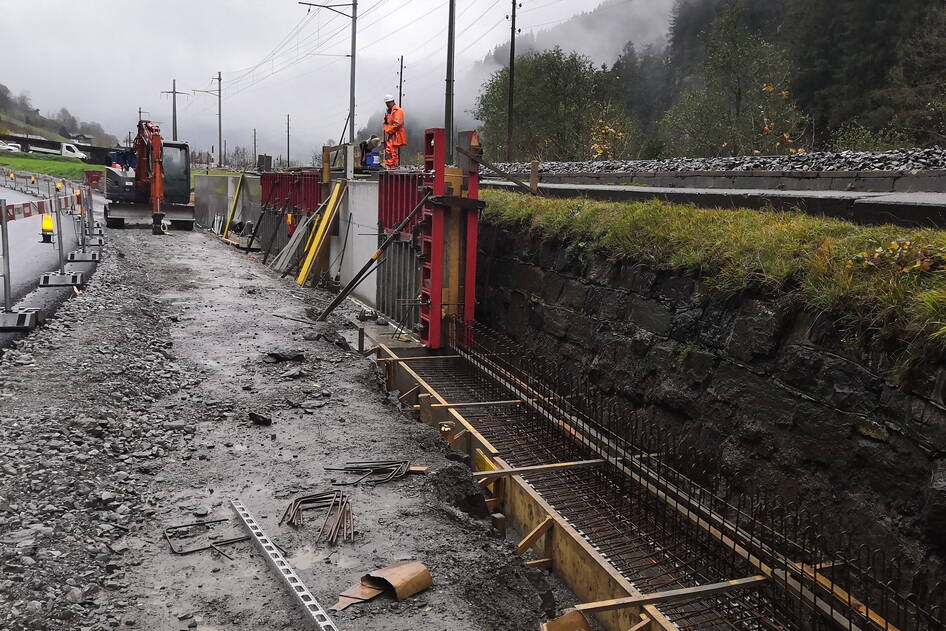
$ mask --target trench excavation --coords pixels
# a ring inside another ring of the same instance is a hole
[[[943,629],[943,591],[923,574],[907,576],[897,560],[860,545],[844,533],[833,537],[823,529],[820,518],[764,493],[745,496],[728,494],[711,458],[701,451],[699,436],[668,433],[645,422],[631,407],[601,397],[588,382],[574,377],[568,368],[535,355],[497,332],[453,319],[447,322],[447,341],[443,358],[400,363],[418,384],[440,402],[417,405],[423,411],[449,410],[462,426],[493,452],[499,461],[515,468],[540,467],[520,476],[598,555],[598,562],[609,565],[634,587],[629,598],[580,605],[578,610],[594,614],[636,607],[651,629],[702,630],[706,629],[789,630],[845,629],[921,631]],[[448,438],[461,427],[449,422],[440,426]],[[542,464],[578,463],[544,470]]]
[[[694,279],[667,279],[667,300],[651,299],[644,270],[601,265],[600,278],[620,277],[620,291],[586,286],[564,243],[536,243],[523,231],[479,244],[481,210],[478,136],[464,132],[458,140],[464,159],[456,168],[446,162],[444,129],[426,130],[423,172],[384,172],[374,181],[336,172],[263,174],[260,183],[264,251],[281,250],[274,260],[309,260],[295,280],[301,286],[331,277],[345,288],[319,316],[321,320],[349,293],[377,313],[377,325],[366,308],[358,324],[360,352],[370,339],[388,387],[456,450],[469,456],[474,477],[487,492],[495,533],[504,536],[507,524],[521,536],[515,553],[527,555],[526,566],[555,572],[583,604],[548,624],[548,631],[577,627],[553,625],[572,615],[594,617],[607,631],[708,630],[791,630],[942,631],[944,586],[934,573],[914,572],[916,559],[901,556],[885,543],[869,544],[837,526],[836,516],[818,513],[830,504],[795,493],[791,500],[763,491],[743,492],[757,485],[794,491],[751,469],[735,475],[720,453],[720,435],[738,435],[739,425],[717,426],[698,408],[686,424],[667,423],[614,383],[673,377],[672,371],[632,372],[616,358],[638,359],[631,334],[621,337],[593,326],[592,315],[600,315],[617,329],[639,317],[648,321],[641,333],[666,330],[695,310],[688,300]],[[735,324],[709,308],[700,310],[706,320],[727,321],[707,337],[738,336],[765,341],[771,337],[759,303],[753,312],[733,314]],[[299,196],[326,229],[292,242],[280,232],[287,208],[296,208]],[[700,352],[681,341],[660,350],[662,365]],[[820,428],[817,440],[829,442],[836,427]],[[747,415],[758,418],[768,408],[747,404]],[[860,512],[856,518],[882,520],[882,506],[874,513]],[[538,258],[563,265],[553,273],[541,267]],[[476,322],[475,314],[503,329],[494,332]],[[739,362],[754,357],[754,346],[734,355]],[[338,214],[338,235],[327,229],[334,212]],[[584,314],[585,303],[608,314]],[[331,185],[335,204],[322,204]],[[809,438],[788,432],[786,442]],[[238,204],[228,203],[228,224]],[[794,458],[802,446],[785,446]],[[365,269],[378,271],[362,284]]]

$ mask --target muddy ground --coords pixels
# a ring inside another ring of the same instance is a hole
[[[574,602],[574,597],[550,574],[524,567],[513,551],[516,535],[511,530],[506,541],[493,538],[465,465],[447,452],[436,431],[397,410],[396,401],[382,391],[373,363],[346,349],[338,336],[352,338],[351,305],[320,327],[275,315],[305,319],[304,308],[326,303],[329,295],[281,279],[247,255],[200,231],[155,237],[145,227],[109,231],[105,257],[86,292],[68,301],[51,321],[4,352],[0,372],[0,629],[268,630],[302,628],[303,616],[250,542],[225,547],[228,558],[210,550],[180,557],[170,552],[163,528],[199,520],[231,518],[212,531],[215,538],[242,533],[228,499],[240,498],[287,554],[304,582],[326,608],[365,572],[405,560],[421,560],[433,575],[434,587],[401,602],[386,596],[332,615],[339,629],[530,630]],[[356,531],[353,542],[332,546],[316,540],[321,519],[315,514],[299,529],[277,523],[292,496],[329,490],[350,477],[323,469],[348,460],[408,459],[431,470],[378,486],[350,486]],[[267,363],[266,353],[277,350],[302,350],[305,360]],[[250,411],[274,420],[268,427],[249,422]],[[180,546],[201,542],[179,539]]]

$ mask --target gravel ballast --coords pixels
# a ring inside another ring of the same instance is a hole
[[[687,172],[701,171],[708,172],[740,172],[758,170],[773,171],[825,172],[887,171],[894,172],[914,172],[946,169],[946,150],[935,146],[931,148],[901,149],[881,152],[814,152],[780,156],[747,156],[704,158],[673,158],[658,160],[614,160],[562,162],[540,162],[539,173],[552,174],[580,173]],[[521,174],[531,172],[531,163],[495,163],[498,167],[508,172]],[[492,173],[484,168],[480,171],[485,175]]]

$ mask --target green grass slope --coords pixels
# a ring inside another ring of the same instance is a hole
[[[705,209],[656,201],[633,203],[610,203],[579,199],[550,199],[487,189],[481,196],[489,203],[483,219],[496,225],[536,231],[548,239],[561,240],[567,248],[587,248],[610,257],[665,268],[681,269],[699,275],[715,291],[730,295],[751,287],[799,301],[806,309],[832,314],[839,323],[862,332],[893,334],[903,339],[914,357],[946,348],[946,230],[912,229],[892,225],[868,226],[796,212],[761,211],[745,209]]]
[[[0,166],[16,170],[76,180],[84,180],[84,171],[91,170],[104,171],[105,167],[98,165],[91,165],[74,158],[67,158],[53,155],[37,154],[0,152]]]

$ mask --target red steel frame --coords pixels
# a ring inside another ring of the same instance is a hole
[[[391,234],[393,230],[420,202],[423,197],[422,187],[424,183],[424,175],[420,173],[384,171],[379,175],[379,183],[378,199],[379,207],[379,223],[382,230],[387,234]],[[414,227],[423,218],[418,214],[408,225],[404,227],[401,233],[404,238],[410,238]]]
[[[425,346],[436,349],[440,347],[442,335],[441,327],[442,303],[444,217],[442,210],[426,201],[422,213],[421,251],[420,314],[420,339]],[[443,129],[428,129],[425,133],[425,160],[424,164],[425,184],[434,196],[444,195],[445,189],[445,133]]]
[[[420,239],[422,257],[420,291],[421,296],[420,315],[420,340],[426,347],[433,349],[441,348],[443,327],[443,297],[444,239],[445,215],[450,209],[427,202],[423,208]],[[478,228],[478,211],[468,209],[466,213],[465,232],[465,258],[463,262],[463,281],[464,285],[462,317],[467,328],[472,325],[475,312],[475,293]],[[425,145],[424,183],[434,197],[446,195],[446,178],[445,131],[441,129],[428,129],[425,133]],[[479,186],[479,173],[463,173],[466,184],[466,197],[478,200]]]
[[[281,209],[285,207],[287,212],[298,212],[304,214],[314,213],[323,201],[323,193],[321,183],[321,174],[318,170],[311,171],[287,172],[265,172],[260,175],[261,193],[261,203],[273,209]]]

